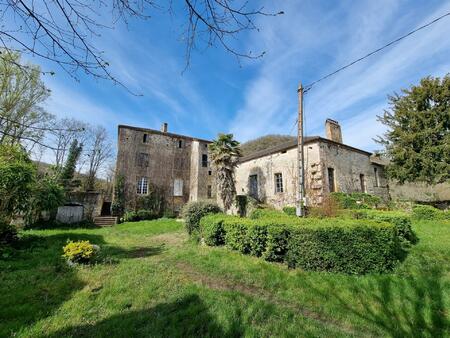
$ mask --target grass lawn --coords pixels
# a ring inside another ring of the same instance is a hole
[[[358,276],[289,270],[283,265],[264,262],[260,259],[217,248],[198,246],[187,240],[182,224],[171,219],[122,224],[112,228],[39,230],[25,231],[19,248],[0,260],[0,337],[128,337],[224,336],[361,337],[384,336],[401,337],[449,337],[450,277],[450,222],[415,222],[414,228],[420,240],[411,250],[406,260],[391,274]],[[103,260],[100,264],[69,268],[61,258],[62,246],[69,240],[87,239],[101,246]]]

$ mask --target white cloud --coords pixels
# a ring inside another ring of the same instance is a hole
[[[429,13],[405,12],[408,2],[376,1],[364,1],[346,8],[334,7],[323,16],[317,16],[317,8],[308,7],[302,2],[289,2],[285,11],[287,15],[262,31],[258,36],[261,40],[260,44],[272,52],[263,61],[258,75],[251,80],[245,91],[245,101],[229,127],[242,141],[269,133],[289,133],[296,116],[296,89],[297,81],[313,80],[392,40],[414,28],[440,15],[448,10],[445,5],[430,9]],[[447,23],[439,22],[390,48],[316,85],[305,97],[305,110],[309,134],[322,134],[324,121],[328,116],[340,120],[345,133],[344,138],[347,143],[363,148],[377,148],[371,138],[382,132],[383,128],[374,115],[381,113],[388,94],[406,87],[427,75],[441,76],[450,69],[450,40],[443,38],[450,35],[450,27]]]

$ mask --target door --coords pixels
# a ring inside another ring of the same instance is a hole
[[[250,175],[249,178],[249,195],[256,199],[258,199],[258,176],[256,175]]]

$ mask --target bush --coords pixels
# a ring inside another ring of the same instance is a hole
[[[15,226],[8,223],[8,222],[0,220],[0,245],[10,244],[11,243],[17,240],[18,236],[17,235],[17,230]]]
[[[99,247],[90,243],[87,239],[86,241],[79,241],[75,242],[71,241],[65,246],[63,248],[64,253],[63,256],[71,263],[88,263],[92,262],[96,255],[99,250]]]
[[[403,253],[399,244],[399,239],[396,228],[392,224],[373,220],[331,219],[309,219],[286,216],[267,217],[267,212],[283,214],[274,210],[255,213],[259,218],[251,219],[222,215],[211,215],[204,217],[201,221],[201,233],[207,245],[220,245],[224,243],[230,249],[256,256],[262,256],[265,260],[282,262],[286,261],[290,267],[300,267],[304,269],[352,273],[381,272],[391,270]]]
[[[194,233],[199,231],[199,227],[200,219],[204,216],[208,214],[213,213],[212,214],[221,212],[220,207],[216,204],[211,202],[205,201],[198,201],[196,202],[190,202],[185,205],[182,212],[183,217],[185,221],[186,230],[190,234]]]
[[[438,219],[443,218],[443,212],[440,210],[431,206],[427,205],[414,205],[412,209],[412,214],[414,219],[421,220],[434,220]]]
[[[336,217],[338,214],[339,208],[339,204],[334,197],[328,195],[324,197],[322,202],[320,206],[312,207],[308,208],[307,213],[309,217],[316,217],[320,218],[329,217]]]
[[[296,207],[288,206],[284,206],[286,207],[282,207],[284,208],[282,209],[284,213],[290,216],[296,216]]]
[[[361,193],[357,192],[348,194],[340,192],[334,192],[330,194],[333,199],[337,202],[340,208],[345,209],[360,209],[377,208],[381,202],[381,198],[377,196],[372,195],[365,193]]]
[[[282,217],[280,218],[291,217],[285,214],[285,213],[275,209],[267,208],[259,208],[261,209],[256,209],[250,214],[249,218],[252,219],[272,218]]]
[[[123,221],[126,222],[131,222],[138,221],[139,219],[136,211],[126,211],[123,217]]]
[[[402,212],[390,212],[386,211],[366,210],[360,210],[352,213],[352,217],[358,219],[371,219],[377,221],[383,222],[387,222],[392,224],[396,227],[399,238],[401,243],[406,244],[410,243],[415,244],[418,240],[416,236],[411,227],[411,222],[410,217],[406,214]]]
[[[375,223],[368,221],[353,227],[337,227],[332,225],[324,227],[299,227],[292,230],[288,244],[287,262],[289,267],[293,268],[298,267],[307,270],[340,272],[354,274],[361,274],[371,272],[384,272],[392,270],[399,256],[398,240],[394,227],[387,223]]]
[[[156,214],[152,211],[150,210],[141,209],[137,211],[137,216],[139,220],[150,220],[158,218],[158,214]]]
[[[212,214],[205,216],[201,218],[200,223],[201,235],[204,240],[205,244],[212,246],[217,246],[225,244],[225,231],[223,227],[223,222],[226,217],[225,215],[220,213],[221,214]]]

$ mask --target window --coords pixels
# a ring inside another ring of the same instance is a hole
[[[180,140],[178,142],[178,148],[182,148],[183,146],[183,142],[184,141]]]
[[[210,176],[212,175],[212,171],[210,169],[208,172],[209,177]]]
[[[208,167],[208,155],[206,154],[202,154],[202,167]]]
[[[366,193],[365,175],[363,174],[361,174],[359,175],[360,181],[361,192]]]
[[[137,161],[137,165],[140,167],[148,167],[149,165],[149,154],[147,153],[139,153],[138,156]]]
[[[207,187],[207,198],[212,198],[212,187],[213,186],[209,185]]]
[[[143,143],[147,143],[148,139],[148,134],[143,134]]]
[[[183,196],[183,180],[181,179],[175,179],[174,182],[174,196]]]
[[[282,193],[283,191],[283,184],[282,173],[275,173],[275,193]]]
[[[139,179],[138,177],[137,188],[137,194],[148,194],[148,178],[146,177],[140,177]]]
[[[334,172],[334,168],[329,168],[327,169],[328,175],[328,182],[329,192],[335,192],[335,181]]]
[[[375,178],[374,187],[378,187],[379,185],[379,179],[378,168],[376,167],[374,167],[374,174]]]

